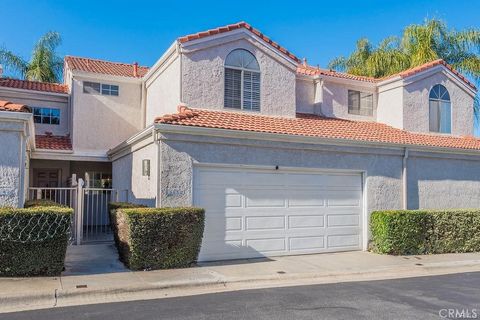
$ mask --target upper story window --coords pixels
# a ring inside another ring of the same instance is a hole
[[[449,94],[447,89],[443,85],[437,84],[431,90],[429,96],[429,128],[431,132],[447,133],[451,133],[451,103]]]
[[[84,81],[83,84],[83,92],[85,93],[94,94],[98,94],[114,96],[118,96],[119,94],[119,86],[115,85],[105,84],[93,82]]]
[[[348,113],[351,114],[366,116],[373,116],[373,93],[368,93],[352,90],[348,90]]]
[[[229,53],[225,61],[225,76],[224,99],[224,108],[233,108],[254,111],[260,111],[260,67],[254,55],[245,49],[236,49]]]
[[[33,107],[34,122],[36,123],[47,124],[59,125],[60,123],[60,110],[55,108]]]

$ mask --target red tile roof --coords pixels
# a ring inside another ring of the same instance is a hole
[[[380,78],[367,77],[363,76],[359,76],[351,74],[339,72],[332,70],[323,69],[302,64],[298,66],[297,73],[301,74],[314,76],[315,75],[323,75],[347,79],[370,82],[375,83],[390,79],[396,77],[400,76],[401,78],[405,78],[411,76],[439,65],[443,65],[458,77],[469,86],[476,91],[476,86],[460,73],[442,59],[438,59],[431,62],[426,63],[416,67],[408,69],[398,73],[388,76]]]
[[[68,93],[68,86],[62,84],[56,83],[49,83],[33,81],[14,79],[4,78],[0,78],[0,87],[7,87],[17,89],[29,90],[46,92],[59,93]]]
[[[0,100],[0,111],[4,111],[21,112],[31,112],[31,110],[28,106],[20,104],[10,103],[12,102]]]
[[[70,137],[68,136],[56,136],[48,134],[49,135],[36,135],[35,138],[36,148],[38,149],[61,150],[72,150],[72,146]]]
[[[393,78],[399,76],[402,78],[405,78],[416,74],[423,71],[427,70],[436,66],[442,65],[444,66],[458,77],[469,86],[476,91],[476,86],[460,73],[442,59],[439,59],[423,64],[419,66],[408,69],[396,74],[391,75],[377,80],[381,81]]]
[[[370,82],[374,83],[378,81],[378,80],[372,77],[360,76],[355,75],[341,72],[338,72],[334,70],[328,70],[301,64],[297,68],[297,73],[301,74],[314,76],[315,75],[322,75],[354,80]]]
[[[126,77],[142,77],[148,72],[149,68],[142,66],[137,66],[137,73],[135,76],[135,64],[129,64],[113,62],[106,61],[102,60],[70,56],[65,56],[65,62],[68,67],[73,70],[110,75]]]
[[[257,36],[262,40],[275,48],[291,59],[297,62],[300,62],[300,59],[298,58],[292,53],[272,40],[257,29],[254,28],[249,24],[243,21],[238,23],[228,25],[221,27],[180,37],[178,40],[180,43],[184,43],[190,41],[203,38],[210,36],[227,32],[234,30],[243,28],[249,31]]]
[[[285,118],[257,115],[246,113],[197,109],[192,109],[179,105],[177,114],[163,116],[155,119],[155,123],[235,130],[314,137],[344,140],[348,140],[406,145],[461,149],[480,150],[480,140],[473,137],[462,137],[431,134],[414,133],[394,128],[384,124],[374,122],[354,121],[342,119],[321,117],[316,115],[298,114],[296,118]]]

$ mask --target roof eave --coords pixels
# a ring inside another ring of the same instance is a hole
[[[480,156],[480,150],[471,149],[440,147],[420,145],[381,142],[361,140],[334,138],[327,138],[321,137],[284,134],[249,131],[192,126],[161,123],[156,123],[153,128],[157,131],[167,133],[171,133],[188,134],[210,136],[230,138],[237,138],[274,141],[292,142],[327,145],[351,146],[353,147],[357,146],[382,148],[397,149],[403,149],[408,148],[409,150],[422,151],[453,154],[474,155]]]

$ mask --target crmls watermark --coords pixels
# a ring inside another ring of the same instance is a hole
[[[441,319],[480,319],[479,310],[474,308],[472,309],[464,309],[450,308],[446,308],[444,309],[440,309],[438,313]]]

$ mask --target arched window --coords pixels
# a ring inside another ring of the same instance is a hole
[[[443,85],[437,84],[431,90],[429,96],[429,128],[431,132],[451,133],[451,106],[450,97],[447,89]]]
[[[245,49],[235,49],[227,55],[225,62],[225,69],[224,104],[224,108],[233,108],[254,111],[260,111],[260,68],[254,55]]]

